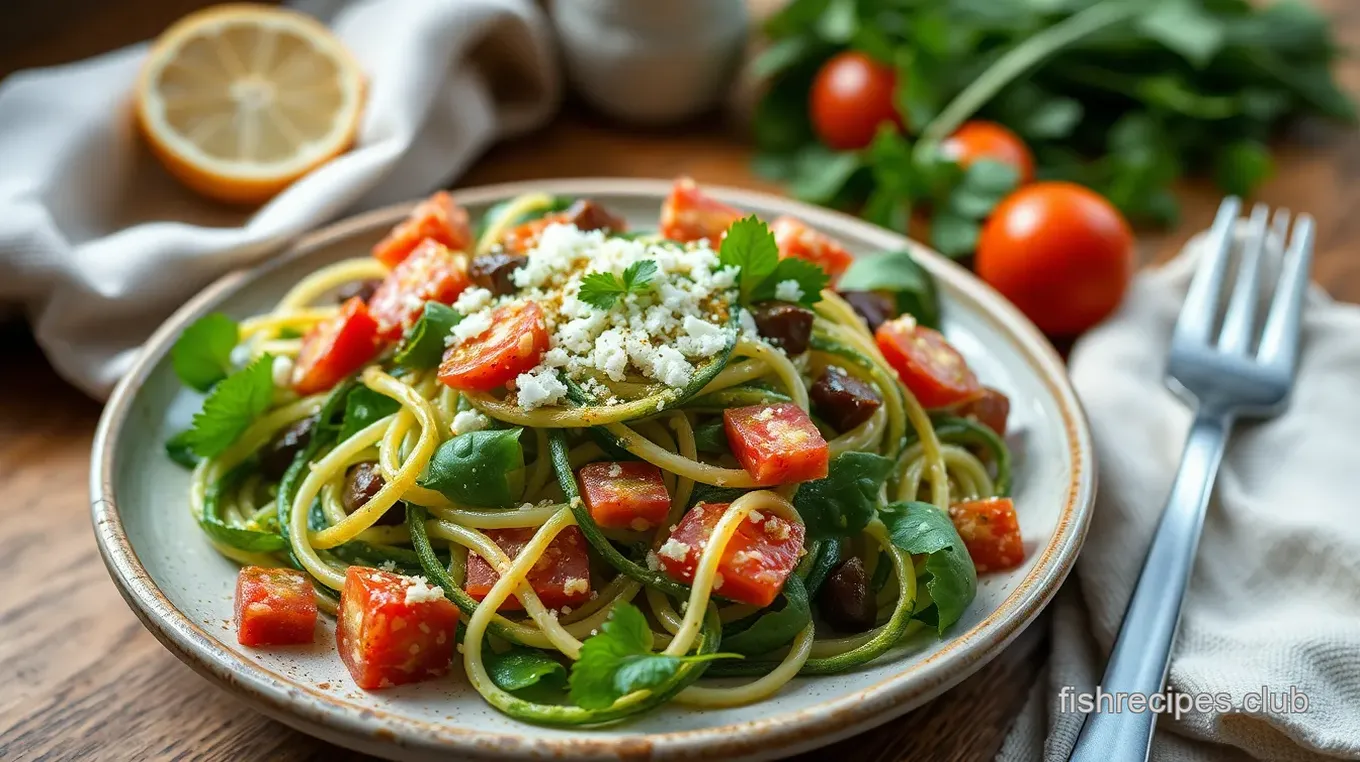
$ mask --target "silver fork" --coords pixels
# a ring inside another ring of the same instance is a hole
[[[1181,462],[1100,685],[1104,692],[1151,695],[1162,689],[1182,605],[1214,480],[1235,419],[1273,417],[1285,408],[1292,387],[1299,350],[1300,318],[1313,248],[1314,222],[1308,215],[1299,215],[1290,234],[1290,213],[1277,210],[1268,226],[1269,209],[1257,204],[1246,226],[1234,281],[1217,338],[1213,337],[1232,250],[1236,241],[1240,201],[1230,197],[1221,204],[1210,233],[1209,246],[1195,272],[1173,333],[1167,371],[1168,385],[1194,403],[1196,411]],[[1095,712],[1087,717],[1070,759],[1079,762],[1141,762],[1148,758],[1156,712]],[[1255,317],[1263,260],[1284,249],[1286,233],[1290,238],[1279,270],[1280,276],[1263,326],[1257,334]]]

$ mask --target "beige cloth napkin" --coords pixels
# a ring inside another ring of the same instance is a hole
[[[1255,758],[1265,760],[1360,759],[1360,405],[1360,307],[1336,303],[1315,290],[1305,309],[1302,360],[1290,409],[1272,421],[1239,424],[1229,444],[1208,515],[1170,669],[1169,684],[1184,694],[1226,693],[1238,709],[1160,716],[1152,759],[1185,761]],[[1052,608],[1052,650],[1048,669],[1003,745],[1001,760],[1065,760],[1075,742],[1083,715],[1064,710],[1059,692],[1066,686],[1085,693],[1095,690],[1177,466],[1191,414],[1162,384],[1170,333],[1193,268],[1201,238],[1167,266],[1138,275],[1118,315],[1080,340],[1070,358],[1071,377],[1090,419],[1100,471],[1096,511],[1076,568]],[[1245,712],[1239,704],[1263,688],[1287,695],[1291,688],[1307,696],[1307,711]]]
[[[180,304],[221,274],[259,260],[292,238],[344,213],[418,197],[461,173],[494,139],[540,125],[553,111],[561,89],[548,22],[534,0],[300,0],[296,5],[325,19],[354,53],[369,80],[368,102],[355,148],[312,172],[258,209],[242,211],[201,199],[174,182],[156,163],[131,129],[129,102],[145,44],[70,65],[17,73],[0,84],[0,309],[13,302],[26,308],[40,344],[59,373],[94,396],[103,397],[125,370],[142,341]]]

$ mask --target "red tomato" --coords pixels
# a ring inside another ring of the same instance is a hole
[[[626,221],[613,215],[600,205],[592,201],[583,199],[575,202],[566,210],[548,215],[522,224],[512,228],[503,235],[500,242],[503,249],[511,253],[524,254],[537,245],[539,236],[545,228],[554,223],[571,224],[583,231],[604,229],[616,233],[627,231]]]
[[[376,355],[379,347],[378,326],[361,297],[353,297],[342,305],[340,314],[317,324],[305,334],[294,368],[292,382],[295,392],[305,396],[329,389],[342,379],[360,369]]]
[[[1010,165],[1019,172],[1019,183],[1023,185],[1033,181],[1035,172],[1033,155],[1020,137],[1006,127],[992,122],[979,120],[967,122],[941,144],[940,152],[965,168],[977,160],[986,159]]]
[[[895,369],[906,388],[927,408],[941,408],[969,401],[982,394],[982,387],[962,356],[936,331],[918,324],[909,314],[881,324],[875,335],[877,343],[891,367]]]
[[[1040,182],[1021,188],[998,205],[982,229],[975,257],[976,273],[1011,301],[1043,331],[1059,337],[1078,334],[1108,316],[1118,306],[1134,272],[1133,234],[1125,218],[1107,200],[1085,187],[1066,182]]]
[[[794,403],[773,404],[724,409],[725,432],[734,454],[743,467],[761,485],[771,485],[820,479],[827,476],[829,463],[829,446],[805,411]]]
[[[662,204],[659,231],[664,238],[680,242],[688,242],[707,239],[715,246],[731,224],[743,216],[740,210],[709,197],[700,190],[693,180],[687,177],[680,177],[675,183],[671,193]]]
[[[781,258],[791,257],[804,260],[819,266],[831,278],[831,286],[844,273],[853,260],[852,255],[834,239],[807,226],[798,219],[788,216],[782,216],[775,219],[770,228],[775,237]]]
[[[369,310],[379,324],[379,335],[386,339],[396,340],[418,320],[427,300],[451,305],[470,283],[467,260],[464,255],[454,253],[437,241],[426,239],[403,261],[390,272],[368,301]]]
[[[304,572],[292,569],[246,566],[239,571],[235,594],[235,622],[239,644],[250,646],[262,646],[312,643],[318,610],[311,584]]]
[[[424,239],[433,239],[456,251],[471,251],[473,242],[467,212],[455,203],[447,192],[439,191],[416,206],[407,218],[397,224],[387,236],[374,247],[372,254],[389,267],[395,267],[407,258]]]
[[[528,575],[529,584],[544,606],[551,610],[578,606],[591,598],[590,573],[587,541],[577,526],[571,526],[558,533]],[[469,551],[464,589],[470,596],[480,602],[501,578],[487,561],[475,553]],[[513,561],[533,537],[537,530],[533,528],[490,529],[485,532]],[[520,610],[524,608],[517,597],[512,595],[500,606],[499,611]]]
[[[491,314],[491,327],[484,333],[446,351],[438,373],[439,380],[455,389],[471,391],[487,391],[502,386],[535,367],[548,349],[549,341],[544,315],[537,303],[503,305]]]
[[[991,498],[960,503],[950,507],[949,514],[979,573],[1013,568],[1024,560],[1024,550],[1013,502],[1010,498]]]
[[[761,607],[769,606],[778,595],[799,557],[804,536],[804,526],[779,517],[752,514],[741,522],[737,530],[723,549],[712,591],[728,599]],[[692,583],[702,551],[730,504],[699,503],[686,514],[656,556],[669,576],[684,583]]]
[[[337,614],[336,638],[339,655],[359,687],[369,690],[416,682],[443,675],[448,671],[452,657],[459,611],[454,604],[442,596],[442,590],[419,580],[371,568],[352,566],[348,568]]]
[[[971,401],[966,403],[957,410],[958,415],[964,417],[972,417],[982,424],[990,428],[1000,436],[1005,437],[1010,406],[1009,398],[1000,391],[985,386],[981,396]]]
[[[623,528],[643,531],[662,523],[668,515],[671,501],[659,468],[649,463],[637,461],[611,463],[607,462],[592,463],[582,467],[578,474],[583,499],[593,519],[602,527]]]
[[[903,122],[894,105],[896,74],[893,69],[859,52],[847,51],[834,56],[823,65],[812,84],[809,102],[811,119],[814,130],[823,143],[834,149],[849,150],[863,148],[871,142],[881,123],[891,123],[901,130]]]

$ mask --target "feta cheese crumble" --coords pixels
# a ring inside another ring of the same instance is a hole
[[[410,583],[405,592],[404,601],[405,605],[411,605],[436,601],[444,598],[444,591],[440,586],[431,586],[423,576],[410,577]]]
[[[454,417],[452,423],[452,432],[455,436],[470,432],[483,430],[488,427],[489,421],[486,416],[475,410],[459,411]]]
[[[776,284],[775,291],[775,299],[788,302],[798,302],[803,298],[804,294],[798,282],[793,279],[780,281]]]
[[[465,289],[459,296],[452,306],[457,311],[465,316],[484,309],[492,303],[493,295],[488,289],[473,286]]]
[[[278,355],[273,358],[271,369],[272,380],[275,387],[282,388],[287,388],[291,386],[291,379],[294,368],[294,363],[292,359],[286,356]]]
[[[684,562],[691,548],[688,544],[678,541],[673,538],[669,538],[657,551],[657,555],[679,562]]]

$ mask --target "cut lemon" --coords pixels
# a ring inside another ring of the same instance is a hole
[[[350,148],[359,125],[364,101],[363,75],[357,62],[332,33],[315,19],[290,10],[251,4],[233,4],[209,8],[186,16],[163,33],[153,44],[138,83],[135,100],[136,118],[154,153],[171,173],[190,187],[213,199],[251,205],[266,200],[306,173]]]

